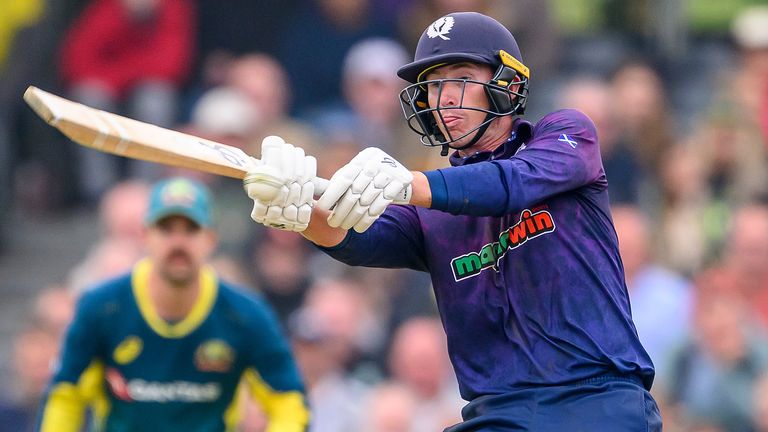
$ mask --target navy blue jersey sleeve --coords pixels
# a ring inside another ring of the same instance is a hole
[[[334,258],[348,265],[384,268],[408,268],[421,271],[429,271],[425,257],[424,244],[417,209],[413,206],[391,205],[373,225],[363,233],[357,233],[350,229],[344,240],[338,245],[328,248],[319,248]]]
[[[499,216],[520,211],[550,197],[591,184],[603,189],[606,183],[594,124],[585,114],[574,110],[563,110],[548,115],[534,127],[532,138],[521,146],[520,150],[511,158],[487,161],[426,172],[433,193],[432,208],[455,214],[475,216]]]

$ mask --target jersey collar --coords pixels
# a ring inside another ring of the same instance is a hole
[[[162,337],[175,339],[185,337],[200,326],[208,316],[217,298],[218,284],[215,274],[211,268],[207,267],[203,268],[200,274],[200,291],[197,299],[191,310],[184,319],[172,324],[163,319],[158,313],[150,299],[148,283],[152,264],[148,259],[143,259],[136,264],[132,272],[132,290],[139,310],[143,318],[150,328]]]
[[[451,166],[459,166],[484,161],[499,159],[507,159],[514,155],[521,145],[532,137],[533,127],[531,123],[520,118],[516,118],[513,124],[512,131],[508,139],[501,145],[492,151],[481,151],[465,157],[461,156],[458,151],[454,151],[449,158]]]

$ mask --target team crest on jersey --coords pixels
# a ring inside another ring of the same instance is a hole
[[[225,341],[218,339],[213,339],[204,342],[196,349],[194,359],[197,369],[201,371],[210,372],[226,372],[230,370],[234,362],[235,356],[234,350]]]
[[[122,341],[113,351],[113,358],[115,362],[121,365],[125,365],[135,360],[140,354],[143,348],[143,342],[138,336],[129,336]]]
[[[445,16],[440,18],[435,21],[428,27],[427,32],[427,36],[431,39],[438,37],[444,40],[451,40],[447,35],[453,27],[455,21],[453,17],[449,16]]]
[[[554,231],[556,227],[551,214],[545,210],[534,212],[527,209],[521,212],[520,220],[514,225],[501,233],[498,241],[484,245],[479,252],[471,252],[451,260],[451,266],[455,281],[459,281],[476,276],[484,270],[491,268],[498,272],[498,263],[508,250],[517,248],[531,239]]]

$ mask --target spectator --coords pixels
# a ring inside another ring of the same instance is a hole
[[[15,34],[22,28],[34,23],[39,20],[45,6],[43,0],[13,0],[4,3],[4,12],[0,17],[0,74],[2,74]]]
[[[194,33],[192,8],[188,0],[93,0],[65,35],[60,57],[62,78],[68,95],[79,102],[112,112],[122,112],[133,118],[166,127],[172,126],[176,122],[177,96],[190,71],[193,52]],[[116,167],[120,158],[80,148],[80,172],[88,174],[80,177],[80,186],[86,199],[93,202],[122,175]],[[156,176],[156,165],[132,161],[129,175]]]
[[[277,57],[286,68],[289,74],[294,96],[293,112],[298,114],[311,113],[313,108],[332,102],[340,102],[342,98],[341,79],[344,56],[354,43],[367,37],[380,36],[390,36],[394,33],[392,28],[372,13],[371,0],[311,0],[301,4],[294,15],[283,28],[280,46]]]
[[[258,120],[254,121],[252,134],[245,148],[246,152],[253,155],[258,155],[259,149],[255,144],[260,142],[265,136],[272,135],[282,136],[290,142],[311,145],[316,139],[316,134],[305,124],[289,116],[289,110],[292,100],[292,92],[288,82],[288,76],[286,71],[280,63],[272,56],[262,53],[249,53],[233,60],[229,66],[224,81],[227,85],[237,90],[250,100],[258,112]]]
[[[7,241],[8,229],[12,207],[13,193],[12,180],[13,176],[12,172],[13,160],[11,153],[11,141],[5,109],[0,109],[0,171],[3,173],[0,177],[0,254],[3,254]]]
[[[102,236],[107,238],[124,240],[141,246],[144,227],[143,219],[147,209],[147,203],[150,190],[148,184],[141,180],[127,180],[117,184],[106,193],[99,204],[99,222],[103,231]]]
[[[192,107],[191,122],[181,128],[187,133],[235,147],[248,152],[248,146],[257,134],[262,123],[262,115],[258,106],[240,90],[231,86],[223,85],[210,88],[205,91]],[[220,239],[221,251],[230,255],[242,255],[243,239],[249,238],[253,233],[252,226],[242,219],[241,214],[249,210],[250,204],[241,200],[242,182],[215,175],[191,170],[172,169],[165,167],[165,171],[195,178],[204,183],[210,188],[220,204],[217,216],[220,224],[229,228],[221,232]]]
[[[407,160],[414,166],[426,166],[440,162],[444,167],[444,161],[431,157],[434,153],[425,149],[402,120],[402,110],[398,101],[400,91],[406,83],[396,75],[397,69],[409,61],[409,56],[403,47],[394,40],[386,38],[368,38],[353,45],[345,56],[342,77],[342,87],[345,103],[320,107],[312,122],[317,125],[319,130],[332,141],[343,140],[356,143],[359,149],[367,147],[379,147],[396,157]]]
[[[127,271],[141,258],[141,250],[134,243],[119,239],[113,239],[105,238],[90,247],[84,259],[74,266],[67,276],[67,284],[77,297],[96,283],[102,280],[114,277]]]
[[[735,287],[739,294],[745,298],[754,311],[761,324],[768,330],[768,264],[768,210],[768,206],[761,204],[752,204],[736,210],[732,218],[722,261],[726,272],[728,270],[734,279]]]
[[[459,395],[458,388],[452,373],[447,353],[445,335],[439,320],[435,318],[413,318],[400,326],[396,331],[389,359],[391,376],[394,381],[402,385],[413,393],[413,423],[415,431],[439,431],[461,421],[458,414],[465,403]]]
[[[384,338],[382,323],[367,292],[360,283],[353,279],[335,278],[335,279],[318,279],[308,291],[305,299],[304,306],[324,317],[327,330],[337,342],[336,347],[338,351],[336,355],[348,372],[364,382],[374,382],[381,378],[382,373],[377,369],[374,361],[382,351]]]
[[[331,321],[338,320],[335,316],[325,315],[315,306],[308,305],[296,311],[289,321],[289,329],[297,362],[306,383],[309,403],[312,408],[312,421],[310,425],[310,432],[359,432],[364,413],[361,402],[368,392],[368,386],[346,373],[345,368],[349,358],[348,340],[334,329]],[[341,300],[340,309],[348,309],[349,302]]]
[[[400,384],[385,382],[373,388],[367,398],[365,412],[366,414],[358,429],[370,432],[429,432],[437,429],[421,429],[414,426],[418,419],[416,411],[416,400],[410,389]]]
[[[674,129],[675,121],[666,98],[667,94],[657,70],[647,61],[640,59],[631,59],[622,63],[613,73],[611,77],[612,108],[622,139],[632,151],[645,172],[649,174],[647,181],[658,175],[661,158],[665,149],[671,146],[676,140]]]
[[[704,168],[694,149],[683,144],[678,144],[666,150],[660,168],[660,199],[655,219],[658,220],[658,229],[654,230],[657,258],[671,268],[687,276],[691,276],[700,269],[710,257],[723,232],[728,209],[720,207],[717,202],[711,201],[704,174]]]
[[[223,73],[222,84],[206,90],[194,104],[191,111],[191,122],[184,128],[188,133],[236,147],[255,157],[261,156],[253,144],[262,140],[266,135],[282,134],[293,142],[312,143],[318,138],[306,125],[289,117],[287,113],[290,95],[286,74],[281,65],[270,55],[251,53],[232,59]],[[209,186],[222,204],[219,216],[221,223],[229,227],[220,239],[223,251],[233,256],[242,254],[243,240],[254,235],[253,225],[242,219],[242,214],[250,209],[250,203],[242,199],[242,183],[216,176],[185,170],[184,176],[193,176]],[[285,318],[284,311],[280,311],[281,317]]]
[[[69,324],[74,313],[75,299],[70,290],[64,286],[56,285],[52,285],[45,288],[36,295],[33,303],[32,316],[33,321],[41,328],[49,331],[58,338],[62,336],[66,328]]]
[[[754,412],[753,416],[754,426],[754,432],[768,432],[768,375],[762,375],[755,386],[753,397],[754,401]]]
[[[239,89],[228,86],[217,86],[206,91],[196,102],[192,110],[190,128],[192,133],[197,133],[209,139],[246,150],[248,146],[248,142],[254,138],[259,127],[263,121],[263,114],[260,108]]]
[[[287,232],[274,232],[277,230],[259,230],[254,236],[248,259],[250,263],[245,267],[252,271],[252,278],[259,289],[275,310],[281,321],[285,323],[289,315],[299,308],[305,300],[305,296],[312,281],[311,275],[306,264],[309,257],[310,250],[298,234]]]
[[[224,8],[219,0],[193,0],[197,13],[197,34],[196,47],[198,52],[193,90],[203,91],[213,86],[224,84],[230,61],[253,52],[262,52],[275,55],[280,42],[280,37],[285,23],[294,13],[299,0],[228,0]]]
[[[149,185],[139,180],[126,180],[116,184],[105,193],[99,204],[99,222],[102,232],[99,239],[89,248],[84,259],[73,268],[68,276],[68,286],[78,294],[95,283],[106,278],[110,278],[129,270],[141,257],[144,231],[144,222],[149,194]]]
[[[768,194],[768,146],[760,127],[760,99],[768,90],[768,19],[768,6],[745,8],[733,22],[732,34],[739,49],[739,56],[734,66],[723,73],[712,86],[714,96],[707,113],[692,137],[691,142],[705,166],[708,184],[713,198],[731,206],[743,205],[755,199],[760,199]]]
[[[768,370],[768,343],[754,328],[748,306],[742,297],[734,292],[736,281],[726,272],[712,270],[700,274],[696,281],[696,293],[693,311],[693,325],[691,338],[672,359],[670,371],[669,402],[680,405],[687,420],[732,432],[751,432],[752,418],[752,396],[757,379]]]
[[[24,328],[16,336],[12,350],[12,365],[15,381],[11,399],[0,401],[0,429],[11,431],[30,431],[34,429],[36,414],[47,383],[51,375],[51,366],[54,362],[59,350],[59,343],[58,334],[46,327],[32,321],[26,324]]]
[[[760,119],[761,125],[763,132],[763,137],[766,142],[768,142],[768,90],[767,88],[762,98],[760,109]]]
[[[56,89],[58,68],[54,58],[58,57],[61,36],[87,0],[13,0],[3,2],[0,24],[0,35],[8,30],[12,32],[4,64],[0,66],[0,169],[3,173],[0,177],[0,212],[12,210],[8,207],[13,204],[30,214],[41,215],[76,203],[76,182],[70,181],[77,170],[72,162],[72,149],[65,145],[61,134],[42,122],[26,105],[20,96],[30,84],[52,90]]]
[[[625,272],[625,276],[632,306],[633,320],[642,343],[652,360],[662,385],[668,369],[668,363],[676,347],[683,341],[689,330],[690,309],[692,300],[689,282],[679,275],[657,263],[652,256],[650,223],[638,207],[630,206],[615,206],[611,210],[619,242],[619,248]]]
[[[559,106],[566,108],[572,108],[581,111],[593,120],[600,140],[600,150],[606,175],[610,185],[610,198],[612,203],[638,203],[640,185],[645,175],[639,161],[627,143],[623,141],[616,120],[616,114],[612,106],[612,98],[611,89],[603,82],[595,78],[577,78],[565,85],[561,92]]]
[[[32,431],[35,424],[35,416],[47,382],[50,378],[53,365],[59,350],[59,340],[72,317],[74,309],[74,298],[63,286],[51,285],[40,291],[33,299],[28,319],[19,332],[15,334],[11,350],[11,366],[13,378],[12,384],[0,396],[0,431]]]

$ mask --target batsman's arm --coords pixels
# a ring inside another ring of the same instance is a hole
[[[423,172],[416,171],[412,171],[413,177],[412,187],[413,191],[410,201],[410,204],[420,207],[426,208],[430,208],[432,203],[432,194],[431,187],[427,178]]]

